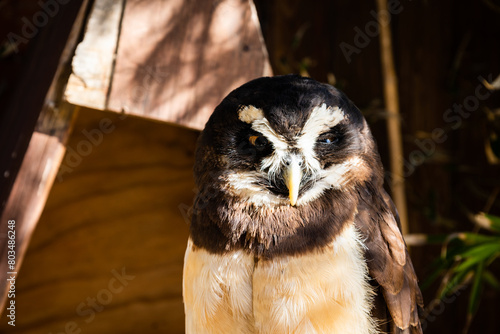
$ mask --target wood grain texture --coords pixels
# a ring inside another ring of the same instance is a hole
[[[270,68],[256,12],[252,1],[226,0],[193,1],[189,0],[162,1],[158,0],[143,1],[139,0],[128,0],[126,3],[108,106],[110,110],[121,112],[172,122],[186,126],[201,129],[216,105],[233,89],[254,78],[271,74]]]
[[[0,333],[62,333],[80,330],[87,333],[184,333],[184,316],[181,291],[183,258],[188,236],[188,226],[180,210],[191,205],[194,197],[192,175],[194,148],[198,132],[178,127],[113,113],[81,109],[57,178],[29,247],[22,269],[18,274],[16,301],[18,306],[16,328],[9,326],[4,322],[0,323]],[[123,272],[134,278],[125,279],[126,285],[116,278]],[[101,311],[92,311],[92,302],[96,303],[95,309]]]
[[[7,299],[8,286],[7,281],[7,272],[19,272],[27,248],[48,196],[59,166],[65,151],[64,143],[70,130],[74,107],[67,105],[58,110],[46,109],[41,115],[37,129],[52,130],[52,135],[41,131],[34,131],[30,143],[5,209],[0,217],[1,245],[0,253],[1,257],[0,266],[0,307],[0,314],[6,314],[4,306]],[[7,223],[10,219],[15,221],[15,249],[16,263],[14,269],[8,269],[7,256],[8,252],[7,243]]]

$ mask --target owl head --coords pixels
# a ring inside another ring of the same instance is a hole
[[[249,82],[234,90],[216,107],[200,137],[196,153],[195,179],[199,192],[194,208],[193,224],[217,225],[220,233],[230,239],[233,245],[240,244],[268,248],[302,228],[316,226],[315,234],[324,232],[321,214],[332,211],[339,223],[347,220],[355,213],[357,193],[368,186],[374,188],[382,185],[382,169],[374,141],[366,122],[359,109],[340,91],[329,85],[295,75],[260,78]],[[306,228],[303,233],[311,232]]]

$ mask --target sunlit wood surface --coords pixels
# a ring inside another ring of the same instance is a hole
[[[0,333],[67,333],[80,329],[85,333],[184,333],[184,320],[181,291],[183,257],[188,235],[188,225],[182,213],[192,203],[194,195],[192,178],[193,152],[199,132],[130,116],[124,117],[114,113],[81,109],[64,159],[37,228],[34,233],[17,280],[16,291],[16,327],[7,326],[7,320],[0,323]],[[116,279],[116,272],[124,273],[135,278]]]

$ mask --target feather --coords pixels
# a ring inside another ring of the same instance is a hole
[[[355,222],[365,239],[365,245],[367,249],[365,253],[370,275],[379,285],[393,324],[392,333],[422,333],[418,313],[418,309],[423,307],[423,300],[413,266],[410,259],[400,230],[399,217],[392,201],[384,190],[375,191],[373,187],[368,186],[365,191],[360,191],[360,201],[358,205],[358,212]]]

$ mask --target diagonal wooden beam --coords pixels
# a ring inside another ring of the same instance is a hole
[[[1,180],[2,211],[0,217],[0,313],[6,310],[4,306],[8,292],[7,272],[18,272],[32,233],[35,228],[63,156],[64,152],[64,144],[70,131],[74,107],[61,103],[63,88],[68,78],[71,58],[82,27],[88,0],[66,2],[60,5],[57,11],[35,39],[25,55],[26,69],[21,72],[18,81],[14,83],[4,116],[5,122],[1,122],[2,150],[1,155],[2,171],[5,177]],[[8,246],[8,221],[15,221],[15,264],[11,268],[8,262],[8,251],[13,251]]]

